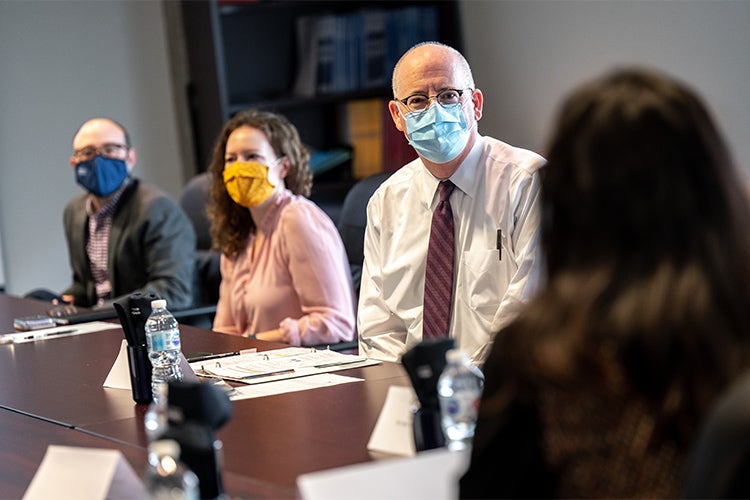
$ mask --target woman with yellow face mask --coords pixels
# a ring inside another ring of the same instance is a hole
[[[239,113],[227,123],[218,138],[209,170],[212,178],[208,209],[213,245],[221,250],[221,288],[213,330],[298,345],[329,344],[353,339],[355,318],[351,277],[347,257],[337,229],[327,215],[308,199],[312,183],[312,174],[309,168],[309,155],[293,125],[284,117],[272,113],[251,110]]]

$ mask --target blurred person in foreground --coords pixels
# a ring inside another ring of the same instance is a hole
[[[295,345],[331,344],[354,339],[354,302],[350,270],[344,247],[335,225],[323,211],[307,198],[312,187],[312,173],[309,167],[309,153],[302,143],[295,127],[284,117],[274,113],[250,110],[238,114],[227,123],[218,138],[210,168],[211,182],[209,210],[213,243],[222,253],[220,294],[213,330]]]
[[[737,172],[722,138],[701,98],[677,80],[649,69],[620,69],[576,89],[563,104],[549,150],[547,174],[542,187],[542,244],[548,272],[548,285],[498,337],[484,368],[486,379],[469,469],[460,482],[461,497],[673,498],[680,496],[684,468],[702,419],[722,391],[747,368],[750,358],[750,235],[746,226],[750,212],[745,181]]]

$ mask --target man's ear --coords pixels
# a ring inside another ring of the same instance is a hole
[[[483,92],[479,89],[474,89],[472,92],[472,101],[474,108],[474,112],[475,120],[478,121],[481,119],[483,110]]]
[[[405,121],[399,109],[399,103],[391,99],[388,104],[389,110],[394,123],[397,129],[402,132],[406,131]]]
[[[135,148],[130,147],[125,160],[127,168],[129,174],[131,173],[137,161],[137,156]]]

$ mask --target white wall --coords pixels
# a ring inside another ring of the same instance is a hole
[[[2,238],[0,237],[0,290],[3,290],[5,286],[5,281],[3,263],[4,261],[2,253]],[[0,232],[0,236],[3,236],[2,235]]]
[[[701,1],[642,1],[632,0],[586,1],[574,0],[488,1],[466,0],[461,3],[466,57],[472,66],[477,86],[484,90],[485,110],[479,131],[514,144],[542,152],[547,142],[551,123],[561,99],[575,84],[620,64],[638,63],[658,68],[682,79],[699,92],[709,104],[726,135],[739,165],[750,171],[750,2],[721,0]]]
[[[72,137],[79,126],[91,116],[106,116],[116,119],[128,128],[139,159],[134,171],[137,176],[154,183],[176,196],[184,183],[184,179],[169,71],[162,4],[155,1],[0,1],[0,187],[0,229],[6,291],[20,295],[35,287],[47,287],[60,291],[71,281],[62,227],[62,209],[69,199],[81,192],[69,163]]]
[[[20,294],[42,285],[59,291],[69,283],[69,270],[60,214],[67,200],[80,192],[68,163],[72,136],[79,125],[89,117],[104,115],[120,120],[129,130],[140,157],[135,173],[177,196],[190,169],[181,148],[184,132],[178,125],[185,110],[177,112],[174,103],[183,97],[172,92],[163,6],[173,11],[174,3],[155,1],[0,1],[0,253],[4,266],[0,271],[9,293]],[[517,145],[543,152],[558,102],[576,83],[621,63],[643,63],[663,69],[685,80],[701,92],[715,111],[741,166],[750,167],[750,1],[528,0],[464,0],[460,3],[466,55],[485,94],[485,114],[479,130]]]

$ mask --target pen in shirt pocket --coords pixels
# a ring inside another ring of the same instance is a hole
[[[496,247],[498,251],[498,254],[499,260],[502,260],[502,231],[499,227],[497,230],[496,243]]]

